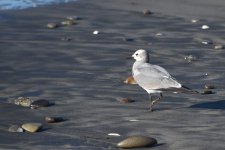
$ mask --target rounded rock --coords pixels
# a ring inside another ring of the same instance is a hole
[[[129,137],[126,139],[122,141],[117,144],[117,147],[122,148],[134,148],[147,147],[151,147],[157,144],[157,140],[153,138],[149,137],[141,136],[132,136],[130,137]]]
[[[94,36],[95,35],[99,34],[99,32],[100,31],[96,30],[94,31],[93,32]]]
[[[64,41],[71,41],[72,39],[72,38],[65,36],[66,37],[62,37],[61,40]]]
[[[32,100],[31,100],[27,97],[18,97],[18,98],[14,100],[14,102],[17,106],[18,105],[25,107],[30,107],[30,106],[32,102]]]
[[[207,89],[215,89],[215,86],[213,85],[208,84],[207,86],[206,84],[204,88]]]
[[[68,16],[67,19],[70,20],[80,20],[81,18],[77,16]]]
[[[143,10],[143,14],[146,15],[151,15],[152,13],[150,10],[146,9],[147,10]]]
[[[31,103],[31,108],[33,109],[41,107],[46,107],[50,106],[50,105],[49,101],[45,100],[38,100]]]
[[[70,26],[74,24],[74,20],[64,20],[66,21],[62,21],[61,24],[63,25]]]
[[[132,103],[136,101],[129,98],[124,98],[118,101],[121,102],[119,103],[125,104]]]
[[[23,132],[24,131],[23,128],[19,127],[21,126],[15,125],[13,125],[9,127],[8,131],[11,132]]]
[[[133,76],[129,76],[124,82],[124,83],[129,84],[136,84],[138,83],[134,80]]]
[[[204,30],[211,28],[207,25],[202,25],[201,29],[202,28]]]
[[[49,23],[45,26],[50,29],[53,29],[59,26],[55,23]]]
[[[224,49],[224,46],[220,44],[216,44],[218,45],[214,45],[214,49]]]
[[[27,131],[30,132],[34,133],[35,132],[36,132],[42,128],[42,124],[40,123],[26,123],[22,125],[22,128]]]
[[[195,61],[198,59],[196,56],[192,55],[187,55],[189,56],[185,56],[184,59],[187,60],[188,63],[192,63],[190,62]]]
[[[214,92],[210,90],[204,90],[202,94],[214,94]]]
[[[194,23],[198,22],[200,20],[196,19],[192,19],[191,22]]]
[[[202,41],[202,44],[209,45],[213,44],[213,41],[209,40],[204,40],[206,41]]]
[[[45,121],[48,123],[55,123],[64,121],[65,120],[61,117],[45,117]]]

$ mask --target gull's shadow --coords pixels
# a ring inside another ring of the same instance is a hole
[[[225,100],[218,100],[220,101],[211,102],[207,102],[196,104],[189,107],[191,108],[197,108],[212,109],[224,109],[225,111]]]

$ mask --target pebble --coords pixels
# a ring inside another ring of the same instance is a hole
[[[19,127],[21,126],[15,125],[13,125],[9,127],[8,131],[11,132],[24,132],[23,128]]]
[[[125,41],[131,42],[135,40],[131,38],[130,38],[123,38],[124,42]]]
[[[96,30],[94,31],[93,32],[94,36],[95,35],[99,34],[99,32],[100,31]]]
[[[214,92],[210,90],[204,90],[202,94],[214,94]]]
[[[156,33],[155,36],[163,36],[165,34],[158,32],[160,33]]]
[[[42,128],[42,124],[40,123],[26,123],[22,125],[22,128],[27,131],[29,132],[33,132],[31,133],[36,132]]]
[[[201,28],[205,30],[211,28],[207,25],[202,25],[202,27]]]
[[[18,97],[18,98],[14,100],[14,102],[17,106],[18,105],[25,107],[30,107],[30,106],[32,102],[32,100],[31,100],[27,97]]]
[[[153,138],[149,137],[141,136],[132,136],[130,137],[129,137],[126,139],[122,141],[117,144],[117,147],[122,148],[136,148],[147,147],[151,147],[157,144],[157,140]]]
[[[152,13],[150,10],[146,9],[147,10],[143,10],[143,14],[146,15],[151,15]]]
[[[215,89],[215,86],[213,85],[207,84],[209,85],[205,85],[204,88],[207,89]]]
[[[196,19],[192,19],[191,22],[194,23],[198,22],[200,20]]]
[[[224,46],[220,44],[216,44],[215,46],[214,44],[214,49],[224,49]]]
[[[141,120],[136,119],[132,119],[128,121],[133,122],[137,122]]]
[[[129,76],[124,82],[123,80],[124,83],[129,84],[136,84],[138,83],[134,80],[133,76]]]
[[[110,133],[107,135],[112,136],[120,136],[120,134],[116,133]]]
[[[45,121],[48,123],[55,123],[64,121],[65,120],[61,117],[45,117]]]
[[[189,63],[193,61],[197,60],[197,57],[192,55],[187,55],[189,56],[185,56],[184,59],[187,60],[188,64]]]
[[[129,98],[124,98],[118,101],[121,103],[126,104],[131,103],[136,101]]]
[[[70,26],[74,24],[75,24],[74,20],[64,20],[66,21],[62,21],[61,24],[63,25]]]
[[[213,44],[213,41],[209,40],[204,40],[206,41],[202,41],[202,44],[209,45]]]
[[[64,41],[71,41],[72,39],[72,38],[65,36],[66,37],[62,37],[61,40]]]
[[[80,20],[82,19],[78,16],[69,16],[65,19],[72,20]]]
[[[55,23],[48,23],[46,26],[47,28],[52,29],[57,28],[59,26]]]
[[[38,100],[31,103],[31,108],[34,109],[41,107],[47,107],[51,104],[46,100]]]

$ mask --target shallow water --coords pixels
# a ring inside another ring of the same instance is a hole
[[[78,1],[76,0],[1,0],[0,3],[0,10],[18,9],[22,9],[32,7],[37,7],[37,6],[50,4],[57,3],[64,3]]]

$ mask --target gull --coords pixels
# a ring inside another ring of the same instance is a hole
[[[143,88],[148,93],[150,102],[150,111],[153,111],[153,105],[159,100],[163,98],[162,92],[166,91],[170,91],[176,93],[180,92],[195,93],[199,93],[196,91],[194,91],[189,88],[185,87],[169,74],[167,70],[157,65],[153,65],[149,63],[149,55],[147,51],[142,49],[139,49],[131,56],[136,60],[133,65],[132,70],[133,77],[139,86]],[[157,98],[153,100],[151,95],[156,93],[161,95]]]

